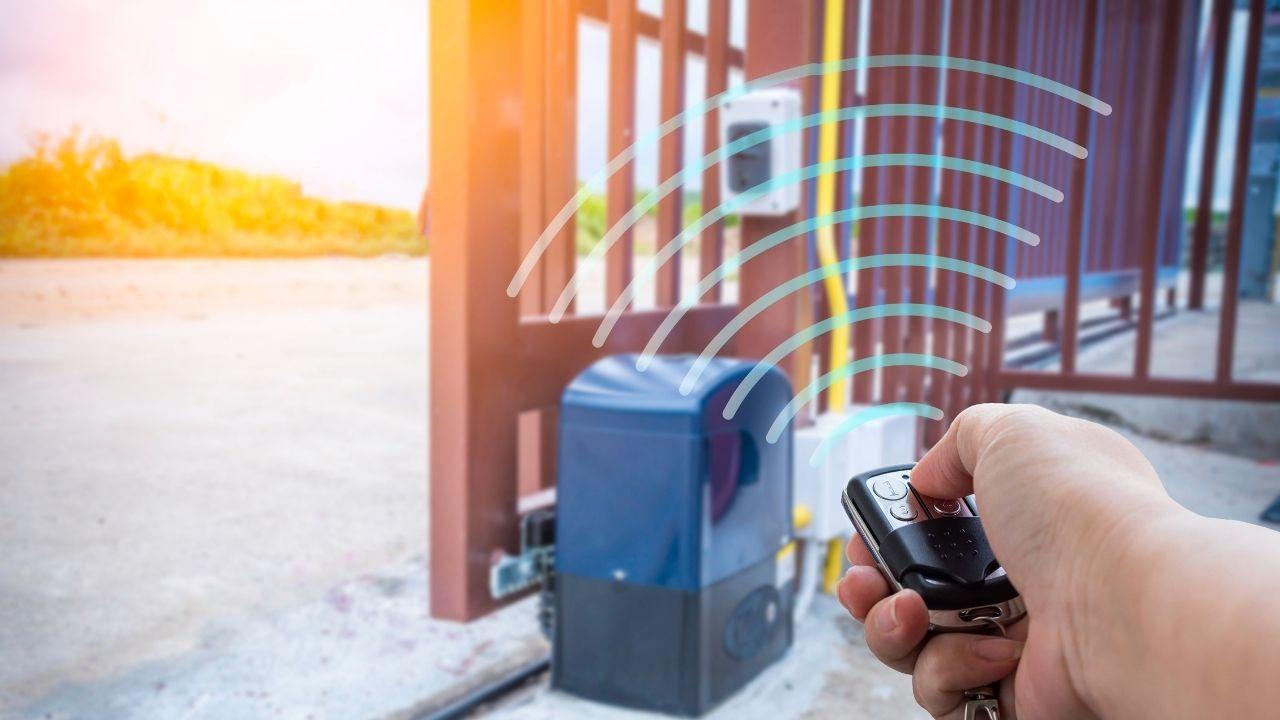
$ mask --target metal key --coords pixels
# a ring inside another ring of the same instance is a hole
[[[994,690],[990,685],[965,691],[964,720],[999,720],[999,706]]]

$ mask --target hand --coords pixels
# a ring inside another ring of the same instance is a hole
[[[960,413],[941,441],[916,465],[911,481],[923,493],[940,498],[958,498],[975,492],[989,542],[1027,606],[1028,616],[1008,628],[1007,638],[961,633],[928,636],[928,613],[920,596],[909,589],[892,595],[861,539],[855,536],[846,549],[852,567],[838,585],[838,598],[856,620],[865,621],[868,647],[888,666],[912,675],[916,701],[936,718],[962,718],[965,689],[997,684],[1003,717],[1080,719],[1102,715],[1116,680],[1085,661],[1100,650],[1114,624],[1105,611],[1101,587],[1123,593],[1128,585],[1117,578],[1133,578],[1126,550],[1139,542],[1138,534],[1160,532],[1161,519],[1178,515],[1181,509],[1169,499],[1153,469],[1137,449],[1110,429],[1031,406],[979,405]]]

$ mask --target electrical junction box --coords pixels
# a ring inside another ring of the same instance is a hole
[[[775,187],[767,186],[773,179],[801,169],[804,131],[798,126],[802,116],[802,95],[794,89],[778,88],[752,92],[724,103],[720,109],[721,147],[762,132],[761,142],[750,145],[725,158],[721,174],[723,202],[730,202],[743,195],[752,197],[737,210],[744,215],[779,216],[795,211],[800,206],[802,183],[784,179]]]
[[[634,354],[602,359],[578,375],[564,392],[560,412],[555,551],[555,622],[552,669],[552,687],[592,700],[682,715],[699,715],[719,703],[783,655],[791,643],[795,552],[789,552],[792,538],[791,437],[789,430],[773,445],[766,441],[767,429],[792,395],[783,373],[772,368],[751,391],[731,421],[721,416],[728,398],[756,362],[714,358],[689,396],[679,393],[680,383],[694,361],[693,356],[658,356],[645,372],[636,371]]]
[[[865,423],[837,439],[824,463],[816,468],[810,466],[810,459],[822,441],[834,431],[842,421],[870,406],[850,405],[846,413],[835,414],[827,413],[818,417],[813,425],[795,431],[794,477],[796,502],[808,508],[812,514],[811,524],[799,531],[798,535],[815,540],[827,540],[850,536],[852,530],[839,499],[850,477],[868,469],[914,463],[917,459],[917,442],[921,419],[913,415],[900,415],[878,418]]]

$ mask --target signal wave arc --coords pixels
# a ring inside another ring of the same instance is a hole
[[[871,56],[845,59],[835,63],[814,63],[798,66],[750,81],[734,89],[715,95],[660,124],[658,128],[619,153],[581,187],[561,209],[532,245],[507,288],[509,297],[516,297],[549,244],[576,212],[607,179],[635,158],[639,150],[649,147],[663,137],[686,124],[690,118],[702,115],[750,92],[828,72],[844,72],[853,70],[895,67],[921,67],[972,72],[1013,81],[1057,95],[1106,116],[1113,111],[1109,104],[1062,83],[1029,72],[998,64],[955,57],[921,54]]]
[[[779,413],[766,435],[766,440],[770,443],[775,443],[791,421],[805,405],[833,384],[845,380],[859,373],[884,367],[903,366],[922,367],[947,372],[960,377],[967,376],[968,368],[960,363],[933,355],[908,353],[892,353],[865,358],[850,362],[823,375],[812,382],[792,399]]]
[[[822,440],[810,459],[810,466],[814,468],[820,467],[830,452],[836,440],[862,425],[868,422],[885,417],[908,414],[924,417],[934,420],[942,420],[943,412],[938,408],[922,403],[898,402],[876,406],[859,412],[847,418]]]
[[[721,265],[716,272],[720,273],[732,261],[756,256],[766,249],[823,226],[881,217],[922,217],[966,223],[1004,234],[1031,246],[1039,245],[1040,239],[1038,235],[1024,228],[985,214],[932,204],[887,204],[848,209],[837,212],[819,215],[781,229],[752,244]],[[625,309],[633,300],[639,284],[652,278],[660,267],[709,222],[705,215],[656,253],[641,273],[636,275],[607,311],[592,341],[595,347],[602,347]]]
[[[925,254],[889,254],[847,259],[836,264],[818,268],[779,285],[744,308],[727,323],[709,342],[689,370],[690,375],[700,376],[710,362],[739,330],[760,313],[788,295],[833,275],[840,275],[846,272],[878,267],[897,266],[936,267],[940,269],[962,273],[1011,289],[1016,284],[1011,277],[972,262]],[[636,368],[641,371],[646,370],[654,355],[642,355],[636,360]]]
[[[947,321],[967,326],[984,333],[990,332],[991,326],[988,321],[966,312],[936,305],[917,303],[889,303],[851,310],[811,325],[785,340],[772,350],[752,368],[735,389],[722,412],[725,419],[732,419],[750,391],[767,372],[769,368],[777,365],[781,359],[812,339],[828,332],[839,324],[849,324],[875,318],[902,316],[914,316]],[[695,367],[690,368],[680,385],[680,392],[686,395],[690,393],[702,372],[695,373]]]
[[[979,175],[1027,190],[1055,202],[1062,202],[1062,191],[1022,174],[985,163],[955,157],[924,154],[904,153],[900,154],[881,154],[846,158],[810,165],[780,175],[750,188],[715,208],[709,210],[696,222],[698,229],[695,233],[777,188],[801,182],[829,173],[857,170],[870,167],[909,166],[936,168]],[[548,321],[555,323],[562,319],[579,290],[584,267],[602,258],[621,236],[679,184],[674,176],[643,198],[592,247],[585,263],[579,264],[549,314]]]

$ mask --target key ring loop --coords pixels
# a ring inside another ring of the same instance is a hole
[[[1000,720],[998,698],[997,700],[993,686],[987,686],[965,691],[964,720]],[[980,618],[984,623],[990,626],[1002,637],[1007,637],[1006,629],[1003,625],[991,618]]]
[[[999,636],[1007,638],[1007,633],[1004,625],[1003,625],[992,618],[987,618],[985,617],[977,619],[981,622],[993,627],[996,632]]]
[[[964,720],[1000,720],[999,709],[999,704],[991,685],[971,690],[965,691]]]

